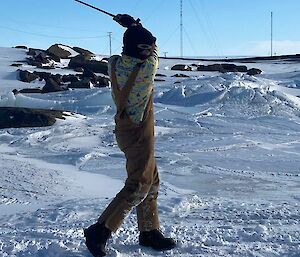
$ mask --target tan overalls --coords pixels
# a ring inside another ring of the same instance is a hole
[[[152,95],[145,110],[143,121],[139,124],[133,123],[126,112],[126,106],[128,97],[140,69],[141,64],[136,65],[133,71],[130,75],[127,82],[124,87],[120,90],[117,83],[116,72],[115,73],[116,61],[112,65],[112,87],[117,107],[117,113],[115,116],[115,133],[117,142],[120,149],[124,152],[126,159],[126,168],[128,177],[123,188],[112,201],[97,221],[101,223],[105,222],[107,228],[115,232],[121,225],[126,216],[129,214],[133,207],[136,207],[137,213],[138,227],[140,231],[148,231],[159,228],[159,223],[157,207],[157,199],[159,187],[159,178],[154,153],[154,128],[153,105]]]

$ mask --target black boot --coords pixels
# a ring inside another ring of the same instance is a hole
[[[111,231],[102,224],[96,223],[85,229],[84,230],[84,235],[86,239],[85,243],[88,249],[94,257],[101,257],[106,255],[106,244],[111,235]]]
[[[156,250],[160,251],[169,250],[175,247],[176,247],[176,245],[175,241],[171,238],[165,238],[161,232],[157,229],[156,229],[154,230],[153,230],[145,232],[140,232],[139,239],[139,244],[143,246],[150,247]]]

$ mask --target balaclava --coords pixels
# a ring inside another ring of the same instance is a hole
[[[141,59],[145,59],[149,56],[142,55],[141,52],[143,50],[138,47],[140,45],[148,45],[150,48],[154,42],[155,43],[156,39],[148,30],[139,25],[135,26],[132,26],[128,28],[124,34],[123,41],[123,54],[133,57]]]

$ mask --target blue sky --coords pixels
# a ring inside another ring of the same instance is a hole
[[[184,42],[184,56],[229,56],[270,55],[270,12],[274,12],[274,44],[273,49],[276,54],[289,54],[300,53],[300,34],[298,29],[300,4],[300,0],[183,0]],[[0,46],[7,46],[24,45],[45,49],[55,43],[61,43],[73,46],[79,46],[100,54],[109,54],[109,45],[108,32],[112,32],[112,54],[120,53],[122,44],[122,37],[124,29],[107,16],[87,7],[81,5],[71,0],[1,0],[0,9]],[[147,28],[157,37],[161,55],[166,51],[168,56],[180,56],[180,23],[179,14],[180,0],[85,0],[89,3],[112,13],[127,13],[142,20],[142,24]]]

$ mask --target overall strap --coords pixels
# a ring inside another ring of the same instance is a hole
[[[135,66],[126,83],[124,87],[120,90],[118,86],[116,72],[116,61],[118,60],[114,59],[112,63],[111,77],[112,81],[112,87],[116,102],[117,108],[117,113],[120,114],[125,110],[127,103],[128,97],[135,83],[136,78],[141,67],[143,63],[139,63]]]

